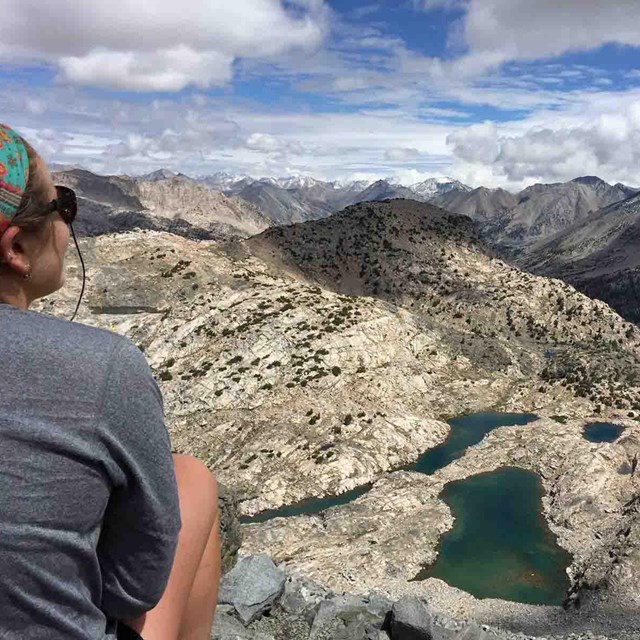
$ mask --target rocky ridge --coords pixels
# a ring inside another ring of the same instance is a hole
[[[636,323],[640,321],[640,261],[638,249],[640,245],[640,195],[635,195],[620,202],[604,208],[591,216],[588,220],[575,224],[549,240],[534,246],[515,260],[521,267],[537,274],[561,278],[590,296],[604,300],[613,307],[624,317]]]
[[[467,215],[482,222],[483,233],[504,252],[515,254],[525,247],[547,239],[576,223],[585,221],[592,214],[602,208],[625,199],[638,190],[621,184],[611,185],[596,177],[586,176],[565,183],[539,184],[528,187],[515,195],[503,190],[480,188],[467,193],[453,191],[437,196],[431,202],[454,212]]]

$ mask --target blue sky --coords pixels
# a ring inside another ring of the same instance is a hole
[[[256,176],[310,175],[324,179],[389,179],[408,184],[433,176],[450,175],[472,185],[501,186],[514,190],[533,183],[563,181],[588,173],[640,187],[640,32],[635,26],[636,0],[411,0],[190,0],[184,3],[150,0],[146,3],[50,0],[44,5],[23,0],[6,0],[5,18],[0,29],[0,73],[2,120],[23,132],[50,162],[78,164],[99,172],[140,174],[163,166],[197,176],[223,171]]]

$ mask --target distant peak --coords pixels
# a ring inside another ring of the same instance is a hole
[[[169,179],[177,176],[178,174],[170,170],[163,168],[152,172],[142,176],[143,179],[150,180],[155,180],[153,181],[160,180]]]
[[[571,182],[588,185],[592,185],[607,184],[604,180],[596,176],[584,176],[573,179]]]

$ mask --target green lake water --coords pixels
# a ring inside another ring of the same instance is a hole
[[[583,434],[586,439],[592,442],[598,443],[605,442],[614,442],[621,435],[625,428],[617,424],[602,422],[597,422],[586,425],[583,430]]]
[[[493,598],[537,604],[561,605],[569,585],[565,569],[571,562],[571,556],[558,545],[542,514],[543,487],[537,474],[513,466],[447,484],[440,495],[451,508],[456,520],[453,528],[441,538],[435,563],[418,574],[414,580],[436,577],[479,598]],[[513,425],[524,425],[537,419],[535,414],[485,412],[450,419],[451,431],[446,441],[422,455],[416,462],[402,469],[427,474],[431,474],[462,456],[468,447],[478,443],[495,428]],[[370,483],[336,496],[309,500],[240,519],[244,523],[263,522],[274,518],[317,513],[335,506],[347,504],[370,490]]]
[[[572,562],[571,554],[559,547],[542,514],[543,487],[537,474],[516,467],[508,467],[447,484],[440,495],[450,507],[455,518],[454,526],[441,540],[436,561],[417,575],[414,580],[436,577],[479,598],[494,598],[534,604],[561,605],[570,583],[564,569]]]

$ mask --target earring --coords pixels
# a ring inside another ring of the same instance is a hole
[[[31,277],[31,273],[30,271],[26,273],[25,272],[24,277],[26,279],[30,279]]]

